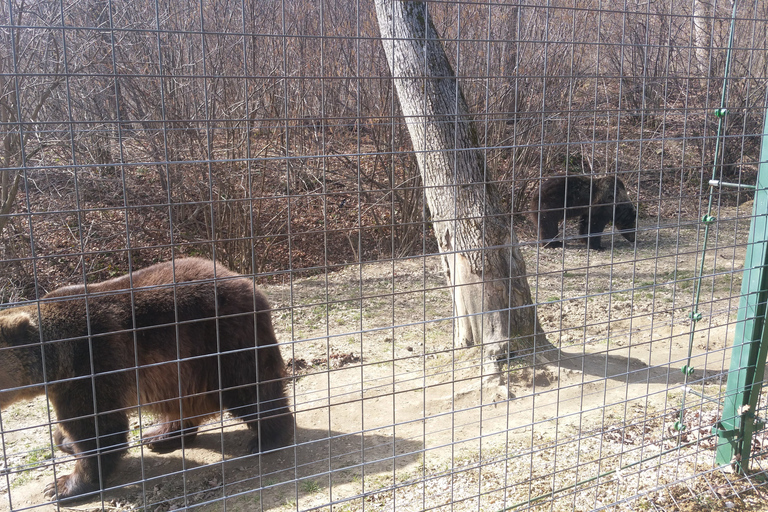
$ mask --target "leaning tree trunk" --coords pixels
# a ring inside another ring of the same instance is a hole
[[[482,344],[484,360],[497,361],[510,355],[533,355],[536,361],[548,361],[544,351],[553,349],[541,331],[527,281],[525,267],[510,220],[511,212],[502,212],[497,189],[486,174],[485,164],[466,104],[424,3],[398,0],[375,0],[382,41],[423,179],[426,198],[449,283],[452,287],[457,323],[456,339],[466,345]]]

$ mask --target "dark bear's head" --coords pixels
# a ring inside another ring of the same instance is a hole
[[[23,308],[12,308],[0,312],[0,409],[20,400],[37,395],[39,391],[32,388],[17,388],[42,382],[40,358],[40,341],[37,324],[31,313]]]

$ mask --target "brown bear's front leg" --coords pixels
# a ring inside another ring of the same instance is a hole
[[[57,428],[54,432],[53,437],[55,447],[59,449],[63,452],[74,455],[74,445],[73,441],[66,436],[63,432],[61,428]]]
[[[196,424],[190,421],[184,421],[183,433],[180,419],[172,421],[165,421],[147,430],[143,435],[143,439],[150,450],[159,453],[168,453],[176,450],[182,448],[182,439],[186,446],[196,438],[198,428]]]
[[[238,397],[238,391],[248,391],[246,387],[233,392],[228,392],[223,395],[225,405],[229,411],[241,418],[256,435],[248,444],[248,452],[254,454],[285,447],[293,442],[295,426],[294,417],[290,410],[287,399],[284,395],[283,381],[279,380],[273,380],[259,385],[259,396],[258,405],[255,394],[249,398],[248,393],[242,393]]]
[[[293,442],[293,433],[295,428],[294,417],[287,406],[284,408],[267,412],[268,416],[257,422],[250,422],[247,424],[249,429],[257,434],[248,444],[247,451],[252,454],[255,454],[282,448],[289,445]]]
[[[59,501],[73,498],[99,490],[102,480],[106,479],[113,471],[127,446],[128,419],[124,413],[113,413],[98,416],[98,441],[96,437],[96,425],[93,417],[64,421],[54,434],[54,439],[61,450],[76,456],[75,470],[70,474],[60,477],[54,482],[47,485],[44,491],[45,496]]]
[[[76,470],[71,474],[60,477],[55,481],[47,485],[44,490],[44,497],[61,502],[74,499],[85,494],[91,493],[99,490],[99,484],[90,481],[80,472],[76,465]]]

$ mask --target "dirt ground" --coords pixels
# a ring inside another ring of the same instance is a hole
[[[549,340],[561,350],[553,364],[534,366],[511,360],[500,377],[484,375],[477,348],[453,347],[450,297],[437,257],[353,265],[336,272],[264,287],[273,304],[275,324],[286,359],[298,376],[289,383],[297,420],[296,445],[273,453],[245,456],[248,430],[226,416],[210,423],[190,448],[167,455],[152,454],[138,443],[141,424],[135,417],[132,446],[104,494],[60,510],[225,510],[499,510],[513,509],[590,510],[614,504],[617,510],[755,510],[762,506],[760,495],[742,494],[729,477],[714,469],[715,438],[710,429],[718,417],[733,336],[751,205],[719,212],[702,265],[703,232],[697,222],[665,225],[647,220],[635,247],[620,237],[604,236],[603,243],[614,250],[590,253],[574,241],[563,250],[522,247],[538,314]],[[0,510],[57,510],[43,498],[42,490],[55,474],[66,474],[74,463],[60,451],[52,455],[49,421],[54,418],[43,398],[12,407],[2,413],[4,464],[0,488]],[[693,326],[690,321],[699,268],[703,268],[698,309],[704,317]],[[672,429],[682,410],[685,431]],[[680,370],[685,364],[696,369],[689,377]]]

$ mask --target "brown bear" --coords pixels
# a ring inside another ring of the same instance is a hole
[[[272,326],[269,303],[250,278],[232,272],[220,264],[197,257],[160,263],[102,283],[62,287],[44,296],[38,304],[0,310],[0,408],[46,392],[59,422],[54,438],[59,448],[76,456],[74,473],[61,477],[46,487],[46,496],[62,499],[97,491],[111,475],[127,446],[128,411],[139,406],[156,415],[159,421],[155,427],[144,432],[143,440],[153,451],[170,452],[193,440],[202,421],[225,409],[244,421],[256,435],[247,445],[251,454],[291,444],[295,425],[285,393],[285,367]]]
[[[539,240],[543,247],[562,247],[562,240],[555,240],[559,231],[559,223],[566,218],[580,217],[579,233],[590,249],[603,250],[601,243],[601,235],[607,223],[612,223],[628,241],[635,242],[636,218],[636,211],[621,180],[614,176],[591,177],[586,175],[555,175],[542,180],[538,192],[534,194],[530,204],[531,219],[538,228]]]

